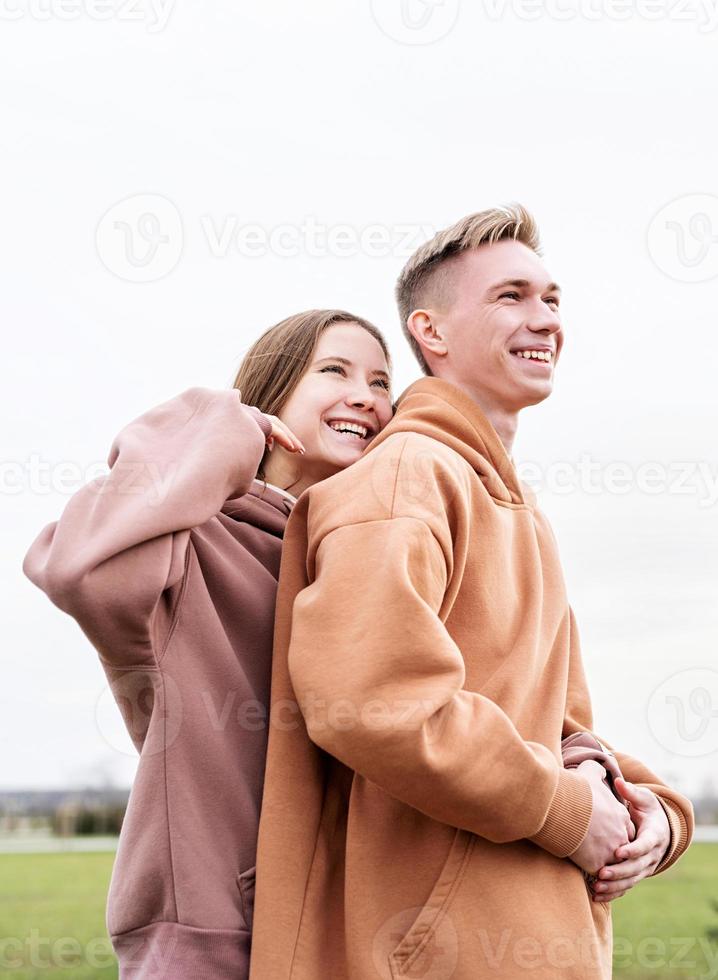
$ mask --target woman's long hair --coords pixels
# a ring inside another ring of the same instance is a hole
[[[319,338],[329,327],[341,323],[354,323],[366,330],[377,340],[390,366],[391,362],[386,341],[378,328],[366,320],[346,311],[334,309],[324,310],[307,311],[290,316],[265,331],[244,356],[232,386],[239,389],[243,403],[255,406],[267,414],[278,416],[303,375],[310,361]],[[264,480],[264,467],[269,451],[265,451],[257,475]]]

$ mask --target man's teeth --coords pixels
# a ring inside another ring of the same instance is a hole
[[[526,350],[524,351],[514,351],[515,354],[520,357],[538,359],[550,362],[551,360],[551,352],[547,351]]]
[[[368,432],[367,428],[358,424],[345,422],[329,422],[329,426],[336,431],[346,433],[352,433],[359,436],[363,439],[367,436]]]

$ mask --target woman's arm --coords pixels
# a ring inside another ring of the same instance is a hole
[[[268,417],[242,404],[238,390],[216,391],[196,387],[144,414],[123,429],[113,443],[108,460],[111,473],[88,484],[73,496],[59,520],[44,529],[31,547],[23,565],[25,573],[55,604],[75,618],[109,665],[128,666],[152,663],[164,640],[172,614],[171,600],[162,596],[182,580],[190,529],[215,516],[228,498],[245,494],[254,478],[273,426]]]

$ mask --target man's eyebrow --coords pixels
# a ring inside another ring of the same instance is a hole
[[[519,278],[517,279],[505,279],[493,285],[489,288],[489,293],[508,286],[514,286],[520,288],[525,288],[531,285],[530,284],[529,280]],[[556,282],[551,282],[547,286],[544,292],[552,292],[561,293],[561,288]]]
[[[338,356],[329,356],[317,360],[313,363],[318,364],[328,361],[341,363],[341,364],[349,367],[353,366],[353,362],[345,358]],[[374,370],[369,372],[372,375],[380,376],[388,379],[389,377],[388,372],[381,370]]]

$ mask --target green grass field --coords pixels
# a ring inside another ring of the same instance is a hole
[[[4,854],[0,856],[0,977],[15,980],[43,980],[62,977],[66,980],[110,980],[117,977],[117,966],[105,926],[105,901],[114,857],[114,853],[53,853],[49,854]]]
[[[118,973],[104,925],[104,905],[113,859],[110,853],[0,855],[0,978],[16,980],[48,980],[62,977],[74,980],[112,980]],[[614,976],[626,980],[669,978],[680,980],[718,980],[718,844],[695,843],[675,868],[644,884],[613,904],[614,940]]]
[[[653,879],[641,883],[624,897],[613,903],[614,943],[614,976],[623,980],[645,980],[649,978],[674,978],[682,980],[713,980],[718,977],[718,843],[693,843],[677,865]]]

